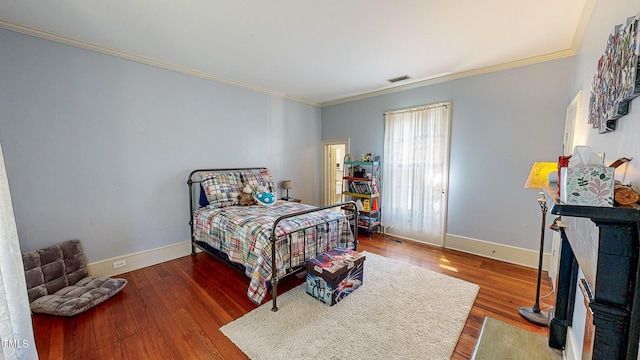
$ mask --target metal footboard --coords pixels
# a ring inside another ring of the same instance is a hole
[[[271,248],[272,272],[271,281],[272,311],[278,311],[277,302],[277,286],[280,280],[294,273],[291,266],[293,249],[291,249],[292,243],[290,240],[289,245],[289,265],[288,270],[284,275],[279,277],[276,261],[277,242],[277,238],[275,234],[278,225],[282,220],[319,211],[338,207],[344,210],[348,205],[353,207],[351,209],[356,209],[355,201],[349,201],[325,206],[280,216],[276,219],[272,227],[270,239],[271,239]],[[358,228],[357,223],[358,212],[354,210],[351,217],[353,217],[354,225],[352,230],[354,238],[353,244],[355,250],[357,250],[358,238]],[[306,252],[306,236],[303,242],[304,255],[303,253],[305,261],[310,258]],[[315,256],[319,255],[318,242],[317,240],[315,243]],[[346,221],[350,223],[350,216],[347,215]],[[327,222],[336,221],[337,220],[331,220]],[[304,229],[298,229],[295,231],[299,231]],[[348,207],[347,211],[351,211]],[[286,234],[280,236],[286,236]]]
[[[318,255],[322,249],[318,249],[318,243],[316,240],[315,250],[315,254],[307,254],[307,242],[306,235],[303,241],[303,251],[304,261],[294,269],[292,265],[292,242],[289,240],[289,263],[285,267],[284,275],[278,276],[278,270],[276,264],[276,257],[278,242],[275,232],[280,222],[289,218],[329,209],[338,208],[347,212],[345,221],[347,221],[353,235],[353,243],[354,249],[357,249],[358,241],[358,213],[356,209],[355,201],[348,201],[320,207],[284,215],[277,218],[272,226],[270,238],[271,244],[271,258],[272,274],[270,283],[271,287],[272,303],[272,311],[277,311],[277,288],[279,281],[304,269],[304,262],[308,259]],[[200,184],[202,180],[193,179],[194,175],[204,173],[220,173],[236,171],[243,171],[260,170],[266,168],[224,168],[220,169],[200,169],[192,171],[189,175],[187,182],[189,190],[189,223],[191,231],[191,254],[195,255],[196,247],[211,255],[222,260],[236,265],[229,260],[222,257],[197,243],[195,239],[195,230],[194,215],[196,208],[196,202],[200,200],[194,196],[194,184]],[[285,236],[289,236],[294,232],[280,235],[279,238]],[[339,221],[334,219],[326,222],[328,230],[330,221]],[[299,232],[308,228],[294,229]],[[316,227],[322,224],[315,224]]]

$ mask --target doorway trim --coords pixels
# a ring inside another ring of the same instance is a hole
[[[329,205],[330,177],[330,171],[335,171],[335,168],[330,165],[329,162],[330,156],[329,149],[331,145],[345,145],[345,153],[350,153],[350,138],[339,138],[335,139],[329,139],[321,140],[322,147],[322,151],[323,183],[323,205]]]

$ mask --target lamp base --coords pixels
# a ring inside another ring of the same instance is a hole
[[[548,327],[549,323],[548,312],[541,310],[539,312],[535,312],[532,307],[523,307],[525,306],[519,308],[519,313],[522,317],[528,321],[543,327]]]

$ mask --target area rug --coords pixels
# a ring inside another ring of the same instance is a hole
[[[272,312],[269,302],[219,329],[251,359],[293,359],[304,358],[339,359],[450,359],[479,289],[476,285],[403,262],[365,252],[363,285],[341,301],[331,307],[308,295],[304,284],[278,297],[279,312]]]
[[[525,359],[538,360],[556,360],[563,358],[552,349],[548,347],[548,339],[538,334],[525,330],[490,317],[486,317],[472,359],[477,360]]]

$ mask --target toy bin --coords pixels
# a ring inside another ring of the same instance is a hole
[[[306,285],[307,293],[321,301],[331,306],[335,304],[362,285],[363,281],[363,272],[365,255],[350,249],[342,248],[338,248],[326,252],[308,261],[306,265],[307,269]]]

